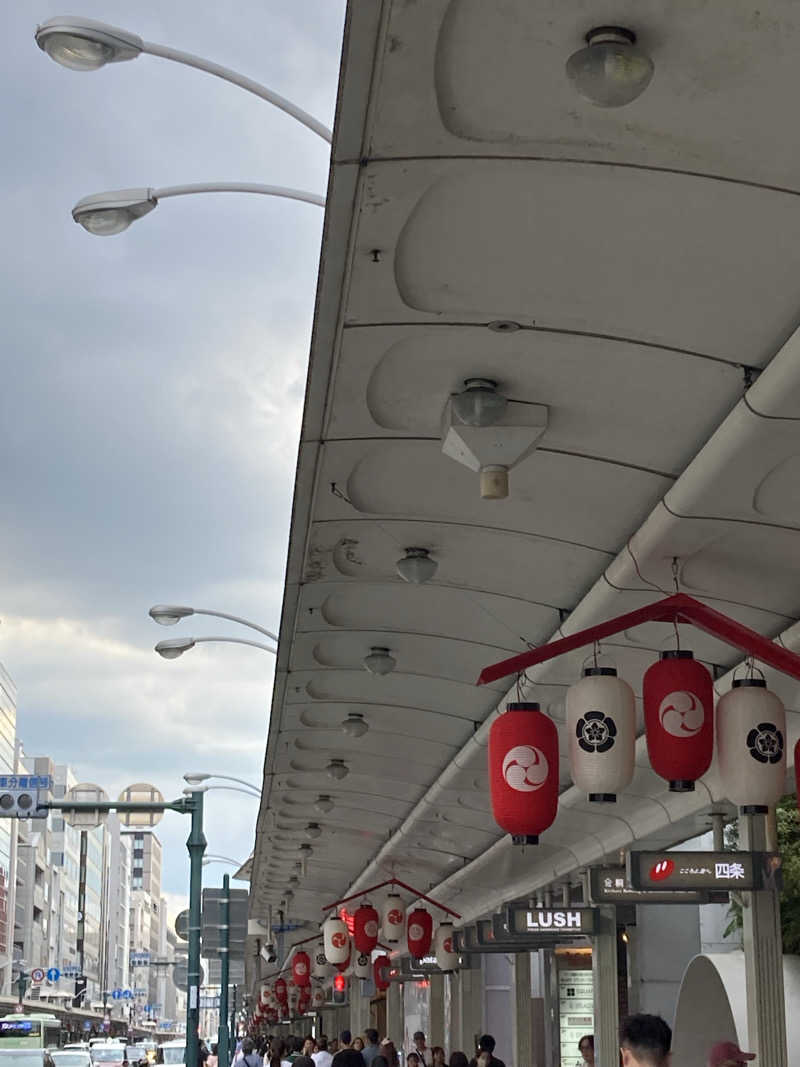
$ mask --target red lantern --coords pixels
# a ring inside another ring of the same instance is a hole
[[[512,835],[513,844],[537,844],[539,835],[553,823],[557,811],[559,772],[557,731],[554,723],[540,711],[538,702],[508,703],[506,712],[495,719],[490,730],[488,752],[493,817],[499,826]]]
[[[668,781],[671,792],[689,792],[694,790],[694,782],[708,770],[713,756],[713,689],[711,675],[703,665],[694,660],[692,651],[679,650],[662,652],[660,660],[650,666],[644,675],[643,689],[646,741],[651,765],[656,774]]]
[[[418,959],[423,957],[429,953],[431,947],[433,932],[433,922],[432,917],[428,911],[422,908],[416,908],[408,915],[407,930],[407,940],[409,952],[411,956]]]
[[[376,990],[381,991],[388,989],[390,984],[389,975],[391,967],[391,961],[387,955],[381,955],[376,958],[373,963],[373,977]]]
[[[354,920],[353,938],[357,952],[368,954],[376,947],[378,939],[379,917],[377,910],[369,904],[363,904],[355,911]]]
[[[288,1004],[288,992],[285,980],[281,976],[275,981],[274,988],[274,994],[279,1004],[284,1007]]]
[[[798,806],[798,810],[800,810],[800,738],[796,744],[794,750],[794,767],[795,773],[796,793]]]
[[[305,951],[299,951],[294,954],[292,962],[292,972],[294,981],[296,986],[303,988],[310,986],[310,958]]]

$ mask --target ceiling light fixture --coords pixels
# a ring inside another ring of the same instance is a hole
[[[341,724],[341,728],[343,732],[354,739],[358,739],[368,732],[369,728],[369,724],[365,721],[363,714],[359,713],[351,712]]]
[[[437,561],[431,559],[428,549],[419,547],[410,547],[405,549],[405,556],[396,562],[396,570],[398,574],[404,581],[414,584],[422,584],[428,581],[435,575],[438,565]]]
[[[330,763],[327,765],[326,770],[327,774],[333,779],[340,780],[344,779],[350,772],[343,759],[331,759]]]
[[[604,108],[614,108],[627,105],[641,95],[650,83],[654,72],[653,60],[636,45],[636,34],[629,30],[619,27],[601,26],[586,33],[587,46],[571,55],[566,64],[567,75],[581,96],[596,106]]]
[[[313,850],[312,846],[308,843],[302,843],[299,847],[299,849],[302,854],[304,859],[307,859],[313,855]]]
[[[305,829],[305,835],[312,840],[320,837],[322,833],[321,827],[315,822],[309,822]]]
[[[368,655],[364,658],[363,662],[364,666],[370,673],[380,675],[386,675],[392,672],[396,665],[396,660],[392,657],[388,648],[381,646],[372,646]]]
[[[329,794],[320,794],[317,799],[314,805],[315,809],[319,812],[325,814],[329,813],[334,809],[335,805]]]
[[[470,426],[489,426],[495,424],[502,416],[506,407],[506,398],[497,392],[497,383],[491,379],[475,377],[464,380],[464,390],[453,396],[452,400],[455,413],[461,422]]]

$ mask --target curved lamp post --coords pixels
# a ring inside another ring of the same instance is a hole
[[[283,111],[311,130],[329,144],[333,141],[330,129],[290,101],[265,86],[230,69],[192,54],[144,40],[134,33],[96,20],[75,16],[59,16],[47,20],[36,28],[35,38],[38,46],[57,63],[72,70],[89,71],[98,69],[109,63],[131,60],[144,53],[183,64],[223,79],[255,95]]]
[[[212,863],[221,863],[228,864],[237,868],[238,869],[242,867],[245,861],[241,862],[226,856],[215,854],[207,854],[202,861],[204,865],[208,865]]]
[[[188,772],[183,775],[185,782],[192,784],[196,784],[204,782],[211,778],[232,781],[247,787],[260,794],[260,788],[255,784],[243,779],[237,777],[224,774],[218,774],[210,772]],[[209,612],[208,614],[214,614]]]
[[[198,792],[207,792],[211,790],[218,790],[235,791],[248,796],[254,799],[260,799],[260,792],[252,791],[238,786],[226,785],[217,785],[193,784],[186,787],[183,792],[188,795]]]
[[[104,192],[84,197],[76,203],[72,210],[73,219],[94,236],[110,236],[123,232],[135,221],[152,211],[158,204],[159,200],[171,197],[204,193],[234,192],[251,193],[297,200],[325,207],[325,198],[310,192],[266,184],[229,182],[225,183],[197,183],[157,188],[146,187]]]
[[[149,611],[150,617],[162,626],[174,625],[181,619],[193,615],[204,615],[216,617],[235,622],[263,634],[277,642],[278,636],[252,621],[231,614],[207,609],[196,609],[191,607],[179,605],[154,605]],[[198,780],[204,780],[209,777],[228,778],[235,781],[242,780],[223,775],[206,773],[202,775],[192,775]],[[186,780],[189,780],[189,776],[185,775]]]
[[[278,649],[265,644],[240,638],[221,636],[209,636],[207,637],[191,637],[167,639],[159,642],[155,645],[155,651],[165,659],[177,659],[186,651],[194,647],[197,643],[208,642],[236,643],[258,648],[276,655]]]

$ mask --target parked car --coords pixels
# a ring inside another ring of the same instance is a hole
[[[0,1050],[0,1067],[55,1067],[51,1054],[48,1050],[40,1048],[5,1048]]]
[[[102,1064],[106,1065],[127,1063],[127,1052],[125,1044],[117,1042],[109,1041],[107,1042],[93,1044],[90,1050],[90,1055],[92,1064]]]

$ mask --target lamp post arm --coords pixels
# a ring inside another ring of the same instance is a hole
[[[184,64],[227,81],[257,96],[288,114],[330,144],[332,140],[331,130],[312,116],[279,94],[259,83],[238,73],[233,70],[187,52],[150,42],[142,41],[142,51],[147,54]]]
[[[237,786],[227,785],[209,785],[204,787],[201,791],[206,792],[212,790],[220,790],[235,791],[254,798],[256,799],[260,799],[260,791],[251,791]]]
[[[193,609],[193,614],[199,614],[217,617],[227,620],[232,621],[257,631],[265,635],[278,642],[278,636],[261,626],[251,621],[232,614],[206,609]],[[225,778],[236,781],[243,781],[240,779],[234,778],[224,775],[214,775],[214,777]]]
[[[291,188],[256,183],[234,182],[219,182],[215,183],[196,183],[172,186],[149,190],[151,197],[156,200],[177,196],[204,193],[235,192],[254,193],[303,201],[321,207],[325,207],[325,198],[317,194]],[[223,614],[223,618],[234,618]],[[212,612],[203,612],[207,614],[219,614]]]
[[[209,777],[228,781],[232,781],[250,788],[254,790],[260,794],[260,788],[256,785],[245,780],[237,777],[224,774],[210,774]]]
[[[211,636],[209,637],[196,637],[191,639],[196,643],[213,641],[211,642],[235,643],[263,649],[276,655],[278,650],[265,644],[241,638],[218,636]]]

